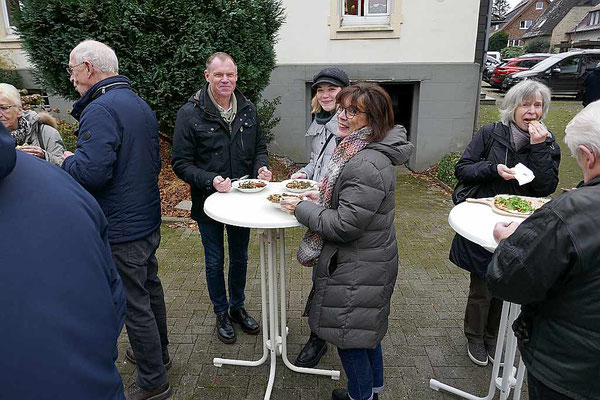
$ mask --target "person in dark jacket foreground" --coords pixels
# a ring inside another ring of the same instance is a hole
[[[528,370],[529,394],[531,400],[574,399],[600,399],[600,243],[598,236],[600,200],[600,102],[594,102],[582,111],[567,125],[565,141],[583,172],[583,182],[575,189],[563,194],[549,202],[520,224],[497,224],[493,234],[500,242],[488,267],[486,277],[488,286],[495,297],[523,305],[521,314],[513,326],[522,358]]]
[[[584,91],[582,103],[584,107],[593,102],[600,99],[600,62],[596,67],[588,73],[584,81]]]
[[[316,92],[311,102],[314,119],[309,127],[306,137],[312,137],[310,161],[307,165],[291,175],[291,179],[308,179],[319,182],[324,176],[331,157],[336,146],[337,128],[336,95],[350,83],[347,75],[342,69],[334,67],[327,67],[318,72],[313,79],[312,89]],[[327,350],[327,342],[311,332],[310,337],[295,360],[294,364],[299,367],[311,368],[316,366]],[[309,295],[303,316],[308,316],[311,300],[314,294],[314,283],[317,270],[313,269],[313,286]]]
[[[2,328],[0,332],[0,385],[2,389],[0,398],[26,400],[51,399],[101,399],[124,400],[122,379],[114,363],[117,357],[117,340],[124,323],[125,313],[125,298],[121,281],[111,257],[107,234],[107,221],[95,200],[72,179],[57,168],[44,161],[15,150],[15,142],[5,127],[0,123],[0,242],[0,296]]]
[[[118,74],[118,61],[113,49],[97,41],[83,41],[72,50],[69,59],[70,80],[82,97],[74,105],[72,114],[79,122],[77,146],[75,153],[65,152],[63,168],[96,198],[109,222],[109,240],[114,261],[123,281],[127,302],[126,327],[132,349],[126,351],[127,360],[137,364],[138,379],[127,389],[127,399],[149,399],[158,400],[168,398],[171,392],[166,368],[170,366],[168,347],[166,313],[162,284],[157,274],[158,266],[155,254],[160,242],[161,215],[158,176],[161,167],[157,120],[149,106],[132,91],[129,80]]]
[[[219,51],[208,58],[204,75],[207,82],[179,111],[177,115],[172,155],[172,167],[177,176],[190,185],[192,200],[191,216],[198,224],[204,249],[207,286],[216,317],[216,336],[223,342],[229,344],[235,343],[236,335],[232,321],[240,325],[242,330],[249,334],[256,335],[261,331],[258,323],[245,310],[244,303],[250,229],[223,224],[213,220],[204,213],[203,207],[206,198],[214,192],[228,192],[231,188],[231,179],[246,176],[270,181],[272,175],[268,168],[268,153],[255,106],[236,88],[237,66],[228,54]],[[226,228],[229,248],[228,302],[224,276],[224,230]]]
[[[538,197],[547,196],[554,192],[558,183],[558,172],[560,160],[560,149],[553,136],[541,122],[549,109],[551,97],[549,89],[539,82],[528,80],[520,83],[511,88],[506,95],[501,108],[501,122],[484,126],[473,138],[455,167],[455,175],[459,181],[479,185],[479,190],[471,197],[479,198],[492,197],[498,194],[508,194]],[[488,359],[493,361],[502,307],[502,302],[491,295],[485,284],[484,275],[493,254],[456,233],[450,251],[450,260],[456,265],[470,272],[470,288],[465,312],[464,331],[467,341],[467,354],[474,363],[481,366],[487,365]],[[520,163],[532,170],[535,177],[531,182],[520,186],[511,168]],[[486,155],[486,144],[490,149]]]
[[[348,389],[335,389],[331,395],[334,400],[348,399],[361,400],[376,398],[383,387],[383,362],[381,340],[387,331],[390,302],[398,270],[398,252],[394,224],[395,206],[396,166],[407,161],[414,147],[406,139],[406,130],[400,126],[393,126],[393,111],[390,97],[379,85],[368,83],[361,83],[344,89],[337,95],[338,135],[341,139],[333,154],[319,192],[309,192],[310,201],[293,198],[280,201],[283,209],[293,215],[309,229],[298,249],[298,260],[305,266],[317,265],[316,288],[309,316],[310,329],[321,338],[335,345],[348,379]]]

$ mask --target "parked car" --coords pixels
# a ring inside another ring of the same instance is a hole
[[[501,53],[498,51],[487,51],[486,54],[486,56],[495,60],[497,64],[500,64],[502,62]]]
[[[509,59],[503,64],[500,65],[494,69],[493,74],[489,82],[492,87],[498,88],[502,89],[502,83],[508,75],[518,72],[529,70],[543,60],[551,56],[551,54],[540,53],[538,54],[527,54],[523,56]]]
[[[580,99],[583,97],[584,81],[588,73],[596,68],[600,60],[600,50],[595,50],[581,50],[555,54],[536,65],[531,70],[519,72],[512,75],[503,82],[502,89],[507,90],[519,82],[526,79],[535,79],[549,86],[552,91],[553,95],[573,95]]]
[[[486,56],[485,66],[482,73],[482,80],[489,83],[490,80],[493,74],[493,71],[501,62],[496,59],[495,57],[492,57],[489,55]]]

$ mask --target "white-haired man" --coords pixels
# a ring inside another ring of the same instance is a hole
[[[198,222],[204,248],[207,286],[216,316],[217,337],[224,343],[231,344],[237,340],[232,320],[240,325],[244,332],[255,335],[260,332],[259,324],[244,309],[248,249],[250,229],[222,224],[213,220],[203,212],[204,200],[214,192],[228,192],[231,188],[231,178],[239,178],[245,175],[270,180],[273,174],[267,169],[268,158],[267,149],[255,106],[236,88],[237,67],[230,55],[219,51],[208,58],[204,75],[207,82],[178,112],[174,137],[172,164],[174,172],[191,187],[192,204],[191,217]],[[229,249],[228,301],[224,276],[224,229],[227,229]]]
[[[530,400],[577,399],[600,399],[600,381],[597,376],[600,369],[600,241],[597,233],[600,222],[600,126],[600,102],[594,102],[574,117],[567,127],[565,141],[583,172],[583,180],[576,189],[561,195],[548,203],[519,225],[499,223],[493,233],[501,241],[488,268],[486,279],[493,296],[523,305],[521,314],[513,326],[528,373]]]
[[[158,179],[161,163],[160,158],[157,119],[149,106],[131,90],[129,79],[118,74],[118,61],[114,51],[104,43],[88,40],[77,45],[70,54],[68,71],[70,80],[82,98],[74,104],[72,114],[79,122],[77,148],[75,153],[65,152],[63,168],[96,198],[108,220],[108,234],[112,255],[124,285],[127,302],[125,322],[132,350],[127,351],[126,356],[132,362],[137,363],[138,378],[126,391],[127,400],[162,399],[170,397],[171,392],[166,368],[170,366],[167,335],[166,310],[162,285],[157,273],[158,265],[155,254],[160,242],[161,211]]]

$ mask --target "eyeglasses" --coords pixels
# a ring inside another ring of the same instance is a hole
[[[336,112],[339,116],[340,115],[345,112],[348,119],[352,119],[353,118],[360,113],[368,114],[366,112],[359,110],[355,107],[351,106],[347,107],[342,107],[339,103],[336,107]]]
[[[66,70],[69,75],[70,76],[71,76],[75,68],[84,64],[86,62],[84,61],[72,67],[67,67]]]
[[[16,107],[16,105],[0,105],[0,113],[2,113],[4,114],[9,112],[11,108]]]

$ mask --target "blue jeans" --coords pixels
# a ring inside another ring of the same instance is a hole
[[[223,224],[215,221],[198,223],[205,254],[205,263],[207,284],[210,298],[216,314],[227,312],[229,308],[239,308],[244,306],[247,264],[250,229]],[[229,300],[228,302],[224,276],[224,228],[227,229],[229,256],[229,265],[228,280]]]
[[[383,360],[381,343],[374,349],[338,349],[338,353],[348,380],[348,394],[352,400],[368,400],[372,398],[373,394],[380,392],[383,388]]]

